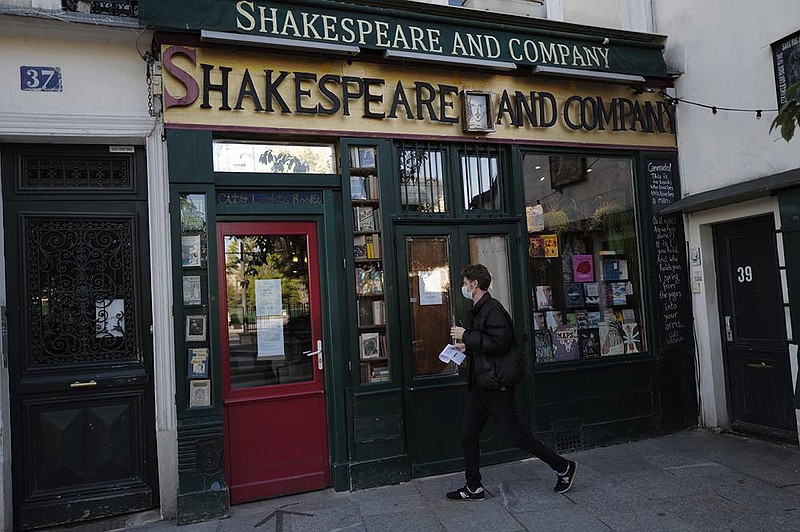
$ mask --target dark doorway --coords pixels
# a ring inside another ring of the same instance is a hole
[[[14,522],[16,530],[74,522],[152,508],[158,501],[154,416],[146,179],[145,152],[111,153],[109,147],[15,145],[2,147],[2,170],[8,298]]]
[[[791,374],[773,216],[769,215],[714,226],[714,237],[720,305],[722,342],[731,422],[732,428],[793,442],[797,441],[795,410],[792,403],[792,391]]]

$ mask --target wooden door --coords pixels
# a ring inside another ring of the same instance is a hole
[[[733,427],[796,442],[797,438],[785,317],[778,264],[773,217],[769,215],[715,226],[714,232],[721,315],[721,329],[731,421]]]
[[[316,223],[300,222],[218,223],[221,335],[223,358],[223,397],[226,465],[232,504],[328,487],[330,480],[323,371],[322,318],[320,303],[319,265]]]

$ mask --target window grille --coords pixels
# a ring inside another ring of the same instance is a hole
[[[465,211],[504,211],[503,192],[503,169],[501,148],[497,146],[483,145],[465,146],[460,151],[460,167],[463,198],[463,207]]]
[[[444,146],[440,143],[418,142],[398,142],[398,156],[400,187],[401,209],[403,213],[443,213],[447,211],[445,189],[445,171],[446,159]]]

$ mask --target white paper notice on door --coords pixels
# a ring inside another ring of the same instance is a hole
[[[420,295],[419,302],[420,306],[431,305],[441,305],[443,302],[443,291],[442,272],[440,268],[432,271],[421,271],[418,273],[419,283],[419,291]]]
[[[258,342],[258,350],[257,359],[285,359],[281,283],[281,279],[260,279],[255,281],[257,338]]]

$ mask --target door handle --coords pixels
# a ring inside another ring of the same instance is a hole
[[[726,337],[727,341],[732,342],[733,340],[733,336],[731,326],[731,316],[724,316],[726,335]]]
[[[92,387],[97,385],[97,382],[94,380],[84,382],[76,381],[70,384],[70,388],[83,388]]]
[[[323,354],[322,341],[317,339],[317,350],[311,351],[306,351],[302,353],[307,356],[311,356],[318,355],[317,362],[317,366],[319,370],[323,370]]]

